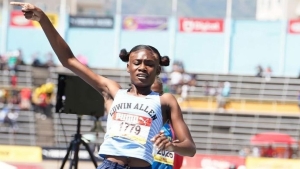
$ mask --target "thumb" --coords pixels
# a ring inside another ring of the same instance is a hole
[[[174,142],[172,143],[177,143],[181,142],[177,139],[172,141]]]

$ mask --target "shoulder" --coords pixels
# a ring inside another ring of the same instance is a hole
[[[165,93],[161,95],[160,98],[162,106],[164,106],[169,105],[167,106],[174,104],[178,103],[177,102],[177,100],[174,95],[173,95],[169,93]]]

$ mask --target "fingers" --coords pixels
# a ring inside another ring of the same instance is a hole
[[[153,142],[155,142],[158,138],[160,135],[161,134],[158,134],[154,136],[151,140]]]
[[[163,136],[159,138],[160,140],[159,139],[160,143],[157,144],[156,142],[156,144],[159,150],[160,149],[164,149],[170,145],[168,144],[171,144],[167,137]]]
[[[23,11],[24,16],[26,19],[33,20],[34,20],[38,17],[31,11]]]
[[[166,144],[170,143],[169,139],[165,136],[164,135],[160,135],[154,138],[156,139],[152,142],[154,142],[154,145],[156,145],[158,149],[163,149],[169,145]]]
[[[34,5],[28,3],[18,2],[10,2],[11,5],[20,6],[22,7],[22,11],[34,10],[32,9],[34,9]]]
[[[21,6],[27,3],[19,2],[10,2],[11,5]]]
[[[154,142],[162,135],[164,135],[164,132],[162,131],[160,131],[160,133],[154,136],[151,140],[153,142]]]
[[[177,139],[178,140],[174,140],[173,143],[177,143],[181,142]]]
[[[23,11],[23,13],[26,19],[29,19],[35,14],[31,11]]]

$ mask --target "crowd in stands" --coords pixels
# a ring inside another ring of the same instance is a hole
[[[229,81],[221,82],[220,81],[217,87],[215,87],[211,86],[209,82],[207,81],[206,80],[203,86],[204,94],[206,96],[211,96],[216,97],[217,103],[217,109],[222,112],[223,111],[227,108],[226,107],[229,103],[228,99],[230,95],[231,89],[231,85]]]
[[[23,65],[25,64],[23,60],[22,54],[22,50],[21,49],[17,49],[19,50],[8,52],[7,52],[4,54],[0,55],[0,70],[7,70],[11,72],[18,72],[18,65]]]
[[[184,68],[184,64],[180,61],[174,61],[171,72],[169,74],[165,74],[165,76],[161,77],[164,87],[164,92],[169,92],[173,94],[178,95],[180,96],[178,100],[179,102],[186,100],[189,94],[195,90],[196,82],[196,76],[195,74],[187,73]]]
[[[52,52],[49,52],[47,53],[42,57],[40,55],[38,52],[33,54],[32,57],[32,62],[30,63],[29,64],[24,62],[23,57],[22,50],[20,49],[18,49],[14,51],[5,52],[7,53],[0,54],[0,70],[7,72],[7,71],[11,73],[17,73],[18,71],[18,66],[21,65],[30,65],[36,67],[43,67],[47,68],[48,67],[52,67],[56,66],[53,60],[53,56]],[[46,60],[44,61],[42,61],[41,58],[43,58]]]
[[[52,118],[52,112],[51,110],[53,106],[53,102],[54,90],[55,84],[48,82],[34,89],[24,87],[20,89],[16,89],[12,88],[8,89],[0,88],[0,125],[4,126],[9,127],[9,130],[17,131],[18,127],[17,126],[17,119],[20,112],[26,110],[31,110],[35,111],[38,118],[44,119],[48,118]]]
[[[258,65],[256,68],[256,72],[257,72],[255,76],[258,77],[266,78],[265,79],[266,81],[270,81],[271,79],[272,73],[272,69],[269,65],[265,70],[261,65]]]
[[[26,65],[23,60],[22,51],[19,49],[14,51],[3,53],[5,54],[0,55],[0,70],[2,73],[2,75],[10,77],[10,86],[8,87],[0,86],[0,121],[1,129],[5,130],[7,127],[9,131],[14,132],[18,132],[18,126],[17,122],[19,115],[20,111],[25,110],[35,110],[39,114],[43,114],[43,119],[51,116],[47,108],[49,107],[50,103],[47,103],[50,89],[53,94],[53,84],[47,83],[39,87],[34,88],[33,86],[31,87],[18,86],[18,73],[22,70],[19,70],[19,66]],[[45,67],[54,66],[53,62],[51,62],[52,58],[51,53],[48,54],[48,61],[45,63],[40,62],[36,56],[33,61],[31,65],[34,66]]]

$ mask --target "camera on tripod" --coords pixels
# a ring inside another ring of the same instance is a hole
[[[76,114],[79,115],[89,115],[97,117],[100,117],[104,115],[104,99],[102,95],[88,84],[79,77],[71,75],[63,74],[58,74],[58,86],[56,98],[56,113]]]
[[[96,125],[93,128],[94,131],[98,131],[100,127],[101,127],[100,121],[98,121],[99,117],[104,116],[104,99],[102,95],[88,84],[79,77],[78,76],[63,74],[59,74],[58,77],[57,89],[56,102],[56,113],[77,114],[77,130],[73,140],[70,143],[67,153],[64,158],[60,169],[63,169],[71,151],[73,152],[73,159],[69,161],[71,162],[70,168],[75,167],[73,168],[77,169],[78,165],[78,156],[80,144],[83,144],[88,152],[95,167],[97,167],[97,163],[87,143],[82,139],[82,135],[80,134],[81,118],[82,115],[88,115],[96,117],[97,121],[95,121],[95,124],[100,124],[100,125]]]

